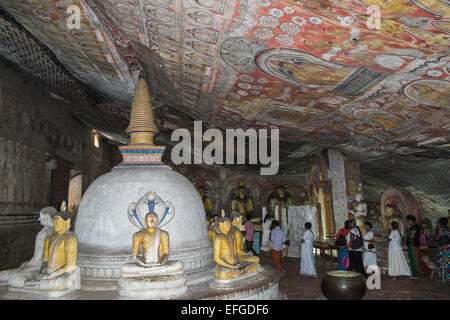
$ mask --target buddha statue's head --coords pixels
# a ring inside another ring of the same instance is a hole
[[[278,191],[279,197],[280,198],[284,198],[286,193],[286,191],[284,187],[279,187]]]
[[[229,233],[229,232],[231,228],[231,222],[229,218],[227,217],[223,217],[219,219],[219,228],[220,232],[225,233],[225,234]]]
[[[70,214],[66,211],[61,211],[63,212],[58,212],[53,219],[53,225],[55,232],[61,235],[62,234],[68,231],[70,227],[70,223],[71,219],[70,218]]]
[[[40,212],[39,222],[40,222],[43,227],[53,228],[53,219],[55,216],[57,212],[57,211],[55,208],[51,207],[44,207]]]
[[[323,181],[323,174],[321,170],[319,168],[318,175],[319,181]]]
[[[242,223],[242,217],[240,213],[239,212],[233,211],[230,216],[231,222],[233,226],[239,227]]]
[[[389,216],[393,215],[394,211],[393,205],[389,203],[385,206],[385,215]]]
[[[147,228],[156,228],[158,224],[159,219],[157,214],[152,212],[148,213],[147,213],[145,217],[145,221]]]
[[[237,191],[238,193],[238,195],[240,199],[244,199],[246,195],[246,190],[244,182],[240,182],[240,184]]]

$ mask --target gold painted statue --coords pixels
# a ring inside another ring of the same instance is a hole
[[[386,234],[388,234],[393,230],[390,230],[392,221],[396,221],[398,223],[399,227],[399,231],[401,235],[405,235],[405,227],[401,213],[395,211],[394,206],[389,203],[385,205],[384,213],[382,218],[383,224],[383,229]]]
[[[13,277],[9,282],[10,287],[30,289],[33,291],[51,292],[75,289],[80,289],[80,272],[77,264],[78,244],[78,240],[74,233],[69,231],[70,225],[70,214],[65,210],[64,212],[58,212],[53,219],[53,223],[55,232],[45,238],[43,249],[43,262],[38,272],[31,272],[28,274],[22,274],[18,277]]]
[[[253,256],[244,251],[244,238],[240,228],[242,224],[242,216],[237,212],[233,212],[231,215],[231,221],[232,225],[230,231],[234,239],[234,249],[235,253],[238,257],[239,262],[247,262],[259,264],[260,260],[257,256]]]
[[[217,234],[214,240],[214,261],[216,262],[215,273],[216,279],[223,280],[236,278],[255,272],[259,265],[256,263],[239,262],[239,258],[234,249],[235,244],[233,235],[230,233],[231,227],[231,223],[230,219],[226,217],[222,217],[219,221],[219,227],[220,233]]]
[[[202,200],[207,217],[208,216],[210,216],[212,214],[213,210],[213,205],[212,198],[206,195],[205,194],[205,188],[202,186],[200,186],[197,190]]]
[[[271,199],[270,202],[270,206],[273,214],[275,211],[276,206],[282,207],[286,207],[294,204],[291,196],[288,194],[286,194],[286,189],[282,186],[278,188],[278,196]]]
[[[144,267],[155,265],[165,265],[169,256],[169,236],[167,232],[159,229],[158,226],[159,219],[157,213],[149,212],[145,217],[145,222],[146,228],[133,234],[132,251],[132,255],[135,260],[137,265]],[[142,247],[143,257],[137,257]]]
[[[231,211],[235,211],[239,212],[242,216],[246,216],[248,213],[252,214],[254,209],[253,206],[253,202],[252,198],[247,195],[245,186],[243,182],[241,182],[239,187],[237,191],[238,191],[238,196],[233,198],[231,201]]]

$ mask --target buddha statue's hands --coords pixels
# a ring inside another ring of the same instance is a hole
[[[164,265],[166,264],[169,256],[167,255],[169,254],[165,254],[163,255],[162,255],[158,262],[159,264]]]
[[[47,274],[48,266],[47,262],[45,261],[43,261],[39,270],[38,274]]]

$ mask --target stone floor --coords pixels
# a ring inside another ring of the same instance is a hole
[[[450,283],[444,284],[435,278],[433,279],[418,279],[400,278],[393,280],[386,275],[382,275],[381,282],[381,290],[368,290],[364,299],[370,300],[450,300]],[[312,279],[300,276],[300,260],[293,258],[283,258],[281,263],[286,273],[279,283],[280,290],[286,295],[289,300],[299,300],[303,299],[316,300],[322,300],[326,299],[321,292],[320,285],[323,277],[326,272],[337,269],[336,263],[332,266],[327,260],[326,270],[321,260],[316,260],[316,270],[318,274],[318,278]],[[261,254],[261,264],[268,264],[273,265],[269,254]]]

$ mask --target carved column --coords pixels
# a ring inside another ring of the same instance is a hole
[[[345,169],[344,158],[341,152],[333,149],[328,149],[328,153],[330,169],[331,177],[332,196],[333,204],[334,218],[336,225],[336,229],[339,229],[343,227],[345,222],[348,218],[347,191],[345,175]]]

